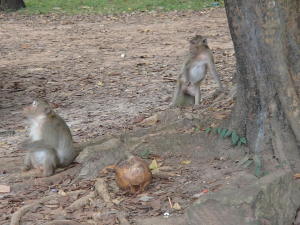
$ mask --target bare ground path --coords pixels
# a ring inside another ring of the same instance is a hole
[[[227,89],[227,95],[223,95],[212,102],[208,98],[216,85],[209,75],[201,88],[204,93],[203,107],[197,113],[203,115],[211,114],[217,119],[221,119],[227,116],[230,111],[233,102],[231,93],[234,70],[234,52],[228,28],[224,9],[215,9],[201,12],[138,13],[130,15],[112,16],[61,16],[57,15],[27,16],[11,14],[0,14],[0,89],[0,177],[10,177],[19,172],[24,152],[18,149],[18,143],[25,138],[26,134],[21,111],[22,107],[31,102],[35,96],[44,97],[57,106],[56,110],[67,122],[70,127],[77,142],[101,136],[110,133],[120,133],[125,128],[133,129],[142,118],[167,109],[175,85],[174,81],[181,67],[188,44],[187,39],[198,33],[207,36],[210,45],[214,52],[217,69]],[[5,217],[0,218],[0,222],[7,221]],[[7,212],[12,212],[17,208],[10,208]]]

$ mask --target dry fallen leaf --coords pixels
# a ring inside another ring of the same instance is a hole
[[[0,147],[7,147],[8,145],[4,142],[0,142]]]
[[[31,46],[27,44],[23,44],[22,43],[21,48],[26,49],[30,47]]]
[[[207,189],[205,189],[201,192],[204,193],[208,193],[210,191]]]
[[[146,117],[142,115],[140,116],[139,116],[133,119],[133,123],[138,123],[142,122],[145,118]]]
[[[179,203],[176,202],[173,206],[173,208],[177,210],[181,210],[181,205],[180,207]]]
[[[222,113],[218,113],[217,115],[217,113],[212,116],[216,119],[217,119],[221,120],[227,118],[227,115]]]
[[[296,179],[300,179],[300,173],[296,173],[295,175],[294,173],[294,178]]]
[[[181,164],[186,165],[190,164],[192,162],[189,160],[184,160],[180,162]]]
[[[112,199],[112,202],[117,205],[119,205],[124,199],[125,198],[117,197],[119,198]]]
[[[156,113],[155,115],[154,115],[143,120],[140,124],[147,126],[150,126],[155,124],[159,121],[158,116]]]
[[[101,87],[105,85],[104,84],[102,81],[100,81],[96,84]]]
[[[9,193],[10,191],[10,186],[4,185],[0,185],[0,193]]]
[[[158,165],[156,160],[154,160],[156,159],[152,160],[151,164],[149,165],[149,169],[152,170],[158,169]]]
[[[59,195],[66,196],[67,195],[63,190],[59,190],[58,193]]]

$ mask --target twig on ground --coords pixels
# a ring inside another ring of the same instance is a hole
[[[69,206],[65,209],[69,210],[74,211],[81,208],[89,203],[91,200],[92,199],[96,196],[94,191],[92,192],[91,192],[87,195],[80,198],[75,201]]]
[[[108,191],[106,181],[104,179],[100,178],[99,177],[96,181],[95,185],[95,189],[98,195],[99,194],[101,196],[105,203],[106,203],[110,206],[114,205],[113,204],[112,200],[111,199],[110,195]]]
[[[170,206],[171,210],[173,207],[173,205],[169,196],[168,199]]]
[[[36,210],[39,207],[44,203],[51,200],[61,197],[61,195],[57,194],[53,194],[55,195],[47,196],[32,203],[28,205],[26,205],[17,210],[12,216],[10,225],[20,225],[22,217],[28,212],[32,210]],[[67,195],[71,195],[81,193],[85,191],[83,190],[76,190],[78,191],[74,191],[67,193],[65,194]]]
[[[74,221],[68,220],[55,220],[53,221],[42,224],[45,225],[80,225],[82,224]]]

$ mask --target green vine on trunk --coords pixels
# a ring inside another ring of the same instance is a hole
[[[212,133],[216,134],[222,137],[223,138],[231,138],[232,144],[236,146],[240,146],[244,144],[245,146],[247,143],[247,139],[244,137],[239,136],[236,131],[229,130],[225,128],[215,127],[217,128],[215,128],[210,127],[205,129],[205,133],[209,134]]]

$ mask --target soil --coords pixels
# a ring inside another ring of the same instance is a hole
[[[214,54],[216,66],[226,89],[225,93],[213,99],[212,96],[217,86],[209,74],[201,86],[202,94],[202,105],[197,110],[190,107],[182,109],[186,116],[192,113],[211,118],[210,125],[215,125],[229,116],[232,107],[234,92],[233,78],[235,70],[234,51],[228,28],[224,9],[218,8],[196,12],[192,11],[182,12],[149,12],[107,16],[89,15],[66,16],[62,15],[37,15],[33,16],[14,14],[0,14],[0,72],[1,76],[0,115],[0,184],[11,186],[13,191],[8,194],[0,195],[0,224],[9,224],[11,215],[22,206],[48,195],[57,190],[70,191],[79,190],[90,190],[94,185],[95,179],[74,183],[72,177],[51,185],[39,178],[32,178],[26,181],[20,174],[24,152],[18,144],[26,138],[26,129],[21,111],[23,107],[31,102],[36,97],[46,97],[55,108],[56,112],[64,118],[71,129],[77,143],[113,134],[119,134],[127,130],[136,130],[142,120],[154,114],[167,111],[170,103],[176,80],[188,48],[188,39],[197,34],[205,35]],[[141,196],[129,196],[119,191],[111,182],[114,178],[111,173],[106,174],[109,187],[115,198],[120,200],[122,211],[127,212],[127,216],[131,223],[135,223],[134,217],[162,216],[169,206],[168,195],[176,192],[172,201],[178,202],[182,209],[186,208],[192,201],[194,195],[208,189],[215,190],[222,186],[227,176],[223,176],[226,172],[215,174],[215,171],[230,167],[222,158],[202,158],[203,167],[197,166],[199,162],[181,152],[171,155],[160,153],[165,165],[179,169],[182,176],[168,180],[154,179],[146,195],[160,196],[152,199],[148,205],[140,202]],[[60,205],[55,202],[49,203],[46,210],[33,209],[40,213],[34,214],[34,219],[27,215],[25,224],[32,224],[38,220],[47,221],[72,201],[71,197],[66,196],[60,199]],[[64,217],[81,222],[91,220],[93,212],[106,207],[101,202],[93,202],[92,206],[75,213],[70,212]],[[116,211],[107,208],[100,216],[102,222],[89,224],[119,224]],[[77,164],[70,168],[70,174],[76,174]],[[208,166],[204,176],[200,180],[199,173]],[[187,187],[182,184],[197,180],[197,182]],[[183,210],[177,210],[176,214],[181,214]],[[180,169],[177,162],[183,162]],[[160,190],[171,190],[166,192]]]

